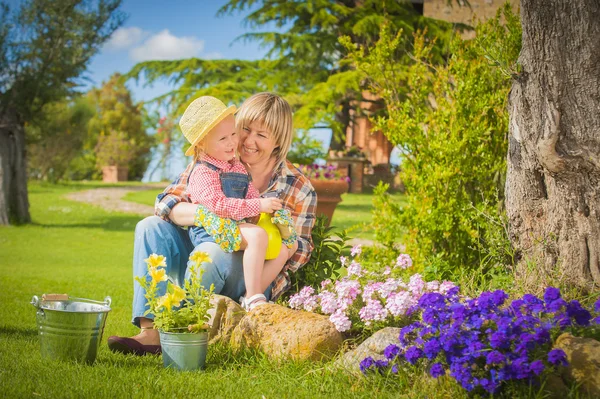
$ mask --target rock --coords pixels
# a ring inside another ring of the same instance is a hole
[[[593,397],[600,397],[600,343],[596,339],[575,337],[568,333],[564,333],[558,337],[554,347],[562,349],[566,354],[569,365],[565,370],[563,374],[563,378],[581,384],[581,390]]]
[[[549,375],[545,383],[544,388],[544,392],[547,396],[548,399],[563,399],[569,396],[569,390],[560,376],[556,375]]]
[[[246,313],[246,311],[236,302],[230,298],[225,296],[214,294],[211,303],[213,307],[208,313],[211,314],[211,318],[208,323],[210,327],[209,334],[209,344],[213,344],[218,342],[229,343],[233,330],[239,323]]]
[[[244,348],[259,349],[272,359],[325,360],[333,356],[339,349],[343,341],[341,333],[336,330],[334,325],[329,321],[328,317],[304,311],[294,310],[275,304],[266,304],[255,308],[245,316],[234,330],[230,342],[233,349],[238,350]]]
[[[335,362],[334,366],[342,368],[351,373],[359,374],[360,372],[359,365],[362,360],[369,356],[376,360],[384,359],[383,351],[384,353],[385,348],[391,344],[399,344],[398,338],[401,328],[387,327],[376,332],[355,349],[346,353]]]

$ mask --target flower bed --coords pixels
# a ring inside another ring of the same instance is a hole
[[[508,294],[501,290],[481,293],[479,297],[472,299],[459,296],[459,287],[454,287],[445,293],[433,292],[423,294],[416,305],[407,312],[415,321],[401,329],[398,345],[389,345],[384,352],[387,359],[376,361],[369,357],[361,361],[360,368],[365,373],[372,371],[397,373],[400,367],[409,368],[416,365],[428,367],[431,376],[438,377],[447,373],[468,391],[478,390],[496,393],[505,381],[518,380],[536,383],[542,373],[552,371],[555,367],[567,364],[565,353],[560,349],[552,349],[553,337],[566,329],[593,328],[600,323],[600,299],[594,305],[595,317],[576,300],[568,302],[561,297],[558,289],[551,287],[546,289],[543,299],[529,294],[508,303]]]
[[[406,281],[397,276],[399,272],[412,266],[412,259],[404,253],[399,256],[393,269],[389,266],[381,273],[370,272],[363,269],[357,259],[361,252],[360,246],[355,246],[351,252],[352,260],[343,257],[339,258],[342,266],[347,266],[348,275],[334,282],[326,280],[321,283],[321,289],[317,293],[313,287],[305,287],[297,294],[290,297],[289,304],[291,308],[317,312],[330,316],[330,320],[339,332],[360,332],[364,329],[376,330],[385,326],[406,323],[407,319],[403,317],[410,308],[417,304],[422,295],[433,292],[444,294],[455,287],[454,283],[447,281],[441,283],[437,281],[425,282],[419,274],[414,274]]]

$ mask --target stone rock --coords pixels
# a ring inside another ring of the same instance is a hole
[[[335,362],[334,366],[345,369],[347,371],[354,374],[360,374],[359,363],[365,358],[369,356],[376,360],[380,360],[385,358],[383,354],[385,348],[391,344],[399,344],[398,338],[401,328],[387,327],[376,332],[356,348],[346,353]]]
[[[568,333],[564,333],[558,337],[554,347],[562,349],[566,354],[569,365],[563,373],[563,378],[581,384],[581,390],[593,397],[600,397],[600,343],[596,339],[575,337]]]
[[[232,349],[237,350],[244,348],[257,349],[263,352],[271,359],[322,360],[326,360],[332,357],[339,349],[343,341],[342,335],[329,320],[327,316],[320,315],[313,313],[291,309],[275,304],[266,304],[255,308],[244,316],[233,332],[230,341]]]
[[[209,344],[213,344],[219,342],[228,344],[231,338],[231,335],[234,329],[239,323],[241,319],[245,316],[246,312],[239,304],[230,298],[225,296],[214,294],[211,300],[212,308],[209,312],[211,318],[208,323],[210,327],[209,334]]]

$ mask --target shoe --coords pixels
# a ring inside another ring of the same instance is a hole
[[[137,356],[152,355],[158,355],[162,353],[160,345],[146,345],[142,344],[138,341],[132,338],[122,337],[116,336],[112,336],[108,338],[108,345],[109,349],[113,352],[127,354],[132,354]]]
[[[243,308],[248,312],[257,307],[268,303],[265,296],[262,294],[256,294],[248,298],[242,297],[240,299],[240,303]]]

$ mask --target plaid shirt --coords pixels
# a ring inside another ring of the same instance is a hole
[[[238,221],[248,218],[254,217],[260,215],[260,202],[258,190],[250,182],[245,199],[226,197],[221,187],[220,172],[229,173],[239,173],[247,175],[247,170],[239,160],[235,160],[231,162],[221,161],[207,155],[203,155],[194,168],[189,177],[188,190],[192,202],[196,204],[202,204],[219,217],[232,219]],[[208,166],[203,163],[208,163],[220,169],[220,171],[213,170]]]
[[[288,271],[295,272],[309,261],[313,248],[311,233],[315,220],[317,196],[308,178],[287,160],[274,173],[265,192],[260,197],[274,196],[282,199],[284,207],[290,209],[298,236],[298,249],[287,262],[282,271],[275,279],[272,291],[272,299],[275,300],[291,286]],[[180,202],[192,202],[189,193],[186,191],[190,175],[197,163],[193,162],[187,166],[186,170],[182,173],[157,197],[155,205],[155,214],[165,220],[170,221],[168,216],[174,206]]]

